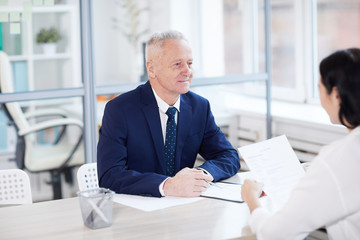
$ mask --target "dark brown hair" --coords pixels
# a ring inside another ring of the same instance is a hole
[[[320,66],[320,70],[321,80],[329,94],[330,94],[334,87],[337,87],[341,102],[340,104],[339,117],[341,123],[348,128],[352,129],[360,125],[360,49],[352,48],[351,49],[341,50],[335,52],[321,61]]]

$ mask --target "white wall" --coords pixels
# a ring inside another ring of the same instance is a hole
[[[223,18],[222,15],[222,0],[158,0],[154,1],[144,0],[138,0],[136,2],[140,7],[149,9],[140,14],[141,28],[149,29],[148,33],[142,36],[139,42],[143,42],[147,40],[151,34],[157,31],[162,31],[170,29],[181,31],[187,37],[193,50],[195,77],[206,76],[219,76],[224,74]],[[139,81],[137,77],[142,71],[142,57],[139,43],[136,57],[132,46],[119,29],[115,29],[112,18],[122,16],[127,13],[113,1],[107,1],[105,5],[102,0],[95,0],[93,8],[94,10],[94,42],[97,85],[109,84],[113,84]]]
[[[132,45],[124,36],[120,29],[117,29],[112,19],[120,16],[120,14],[123,9],[116,5],[114,1],[107,1],[105,5],[103,1],[98,0],[93,2],[94,15],[93,26],[95,62],[96,69],[95,70],[97,85],[110,84],[116,84],[129,82],[133,82],[137,80],[133,74],[136,69],[137,60],[133,53],[134,51]]]

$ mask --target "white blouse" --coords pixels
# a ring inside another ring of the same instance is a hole
[[[253,232],[256,233],[257,239],[303,239],[311,232],[317,229],[325,226],[327,230],[329,239],[360,239],[360,131],[359,126],[344,138],[322,148],[319,154],[315,159],[304,176],[293,191],[288,201],[283,208],[271,215],[265,208],[259,208],[253,211],[251,215],[249,224]]]

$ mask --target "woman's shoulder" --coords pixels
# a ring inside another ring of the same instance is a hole
[[[329,164],[332,162],[336,162],[340,161],[343,163],[348,160],[352,160],[352,158],[356,158],[357,159],[360,154],[360,127],[358,127],[344,137],[335,141],[328,145],[323,147],[320,151],[319,153],[319,157],[320,157],[327,160],[325,161]]]

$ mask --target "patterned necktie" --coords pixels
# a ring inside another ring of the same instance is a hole
[[[167,176],[173,176],[175,175],[174,162],[175,156],[176,136],[176,129],[175,114],[177,110],[173,107],[169,107],[166,113],[168,116],[167,124],[166,129],[166,135],[164,149],[165,153],[165,157],[166,171]]]

